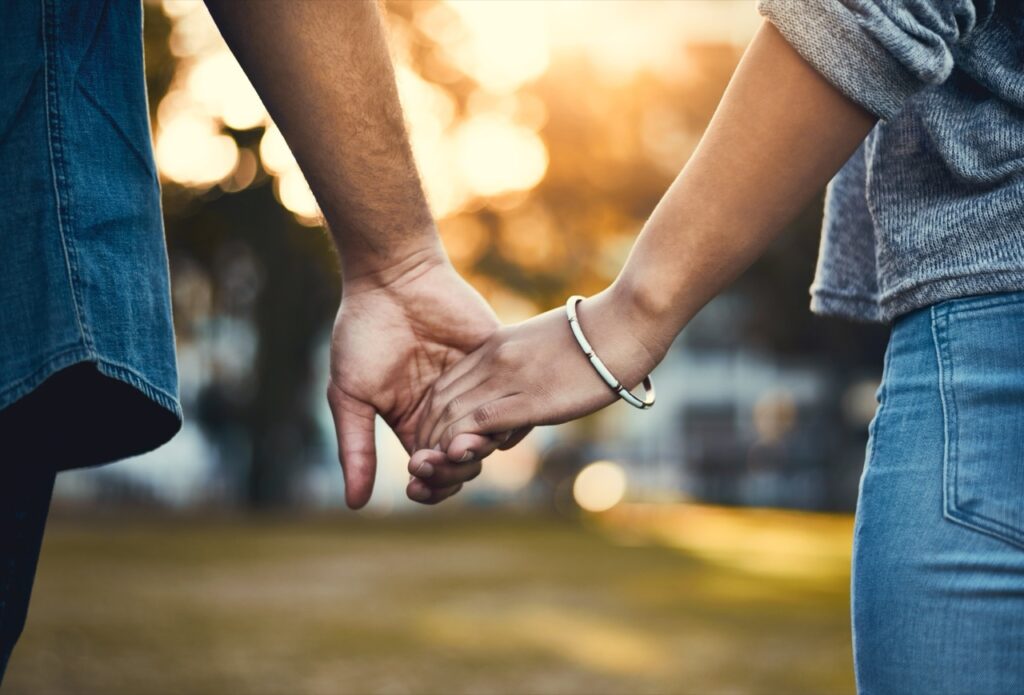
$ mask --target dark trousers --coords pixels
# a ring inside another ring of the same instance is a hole
[[[50,466],[0,464],[0,684],[15,644],[24,626],[55,477],[55,469]]]
[[[65,370],[7,408],[0,410],[0,684],[14,647],[24,626],[45,525],[59,461],[67,460],[76,446],[81,446],[80,422],[88,422],[88,414],[63,386],[77,372]]]
[[[14,645],[23,628],[56,472],[61,469],[96,465],[139,453],[167,440],[181,426],[178,418],[126,383],[103,376],[89,363],[80,363],[56,373],[34,390],[0,412],[0,681]]]

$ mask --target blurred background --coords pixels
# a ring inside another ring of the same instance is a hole
[[[145,0],[145,48],[155,152],[162,179],[185,426],[173,442],[150,454],[99,469],[61,474],[28,629],[7,676],[10,692],[345,692],[424,693],[853,692],[847,610],[852,513],[886,337],[885,329],[816,318],[806,309],[819,236],[821,196],[767,254],[688,325],[655,375],[660,404],[648,413],[618,405],[573,424],[536,431],[518,448],[489,458],[481,477],[441,508],[423,508],[404,499],[406,453],[380,422],[377,492],[367,510],[347,513],[325,391],[328,336],[341,289],[336,259],[313,198],[284,140],[198,0]],[[510,323],[560,304],[568,294],[597,292],[615,277],[644,221],[693,150],[760,19],[751,1],[514,2],[424,0],[384,4],[400,94],[423,183],[452,261]]]

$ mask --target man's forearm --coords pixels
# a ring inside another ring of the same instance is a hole
[[[377,276],[399,275],[404,269],[443,255],[410,150],[377,4],[371,0],[304,0],[239,2],[235,0],[206,0],[214,20],[288,142],[321,207],[339,249],[346,286]]]
[[[641,314],[646,314],[659,333],[655,349],[666,349],[674,336],[697,311],[752,263],[839,169],[874,125],[876,118],[845,97],[804,61],[769,23],[757,35],[740,64],[696,152],[652,214],[614,288]]]

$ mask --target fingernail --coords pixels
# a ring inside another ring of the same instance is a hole
[[[408,493],[411,498],[416,501],[424,501],[429,498],[431,492],[427,489],[419,486],[414,486]]]
[[[474,451],[468,450],[460,457],[458,462],[463,463],[467,462],[473,459],[475,455]]]
[[[431,477],[434,473],[434,469],[433,465],[426,461],[421,461],[417,469],[417,477],[424,478]]]

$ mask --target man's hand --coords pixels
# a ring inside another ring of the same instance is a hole
[[[290,146],[320,204],[339,251],[343,281],[343,297],[334,332],[329,400],[334,414],[350,506],[361,507],[370,496],[376,464],[373,433],[374,414],[380,413],[409,448],[425,392],[445,367],[484,341],[497,328],[497,320],[478,295],[457,276],[445,259],[411,154],[377,2],[300,1],[239,3],[232,0],[207,0],[212,16]],[[479,470],[479,461],[456,465],[444,459],[417,470],[434,473],[429,488],[411,497],[425,503],[438,501],[456,490],[459,483]],[[488,439],[463,439],[474,459],[489,454],[495,446]]]
[[[417,427],[426,407],[426,397],[435,380],[450,366],[485,342],[499,326],[496,316],[479,294],[455,272],[443,255],[429,250],[385,271],[346,281],[333,332],[331,348],[331,376],[327,392],[337,432],[339,452],[345,478],[347,504],[354,509],[364,506],[371,496],[376,468],[374,418],[377,413],[390,425],[408,451],[413,450]],[[458,491],[462,483],[480,472],[480,459],[495,450],[496,442],[484,436],[460,437],[460,447],[473,453],[466,462],[450,462],[443,456],[431,459],[432,475],[423,477],[427,489],[412,497],[418,502],[437,503]]]
[[[477,293],[458,276],[447,262],[413,161],[377,2],[340,2],[305,1],[241,3],[230,0],[206,0],[213,18],[287,141],[320,204],[339,251],[344,292],[334,330],[329,401],[334,415],[350,507],[360,507],[369,500],[375,472],[374,415],[380,413],[410,451],[427,391],[444,369],[486,340],[497,327],[496,318]],[[425,504],[442,500],[480,470],[479,461],[502,442],[509,447],[524,431],[493,439],[475,435],[459,438],[450,448],[462,463],[453,463],[436,451],[416,459],[414,472],[429,483],[409,490],[410,497]]]

